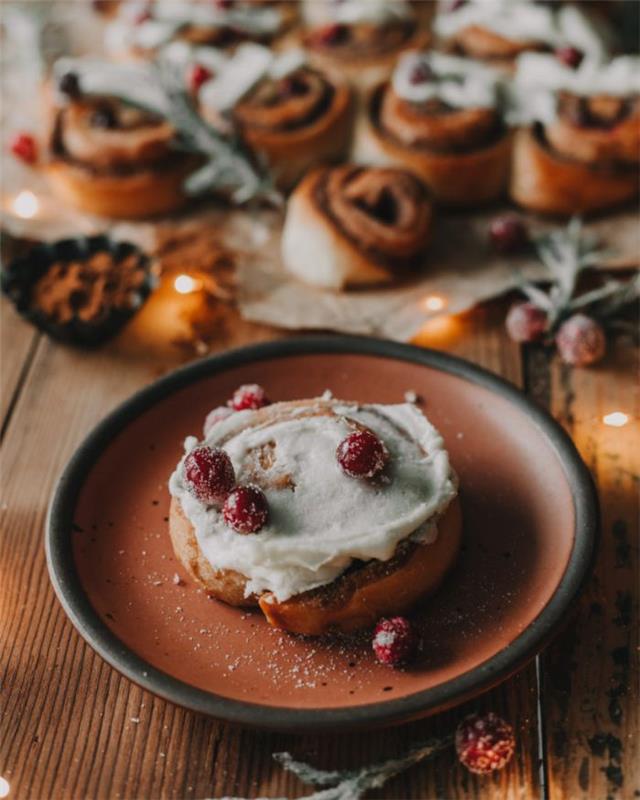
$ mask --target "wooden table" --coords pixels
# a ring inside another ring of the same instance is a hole
[[[240,729],[174,706],[141,690],[104,663],[75,632],[54,596],[45,568],[43,533],[47,504],[58,474],[81,439],[117,402],[186,358],[183,350],[165,341],[143,343],[138,322],[107,347],[95,352],[78,352],[55,344],[26,325],[5,302],[2,308],[2,535],[0,539],[0,624],[2,695],[0,718],[0,774],[11,784],[10,798],[111,798],[296,797],[307,793],[306,787],[271,761],[270,754],[281,749],[328,769],[353,766],[402,753],[414,741],[451,730],[464,712],[491,708],[511,721],[518,731],[518,753],[507,769],[489,778],[475,779],[447,753],[392,780],[378,796],[390,798],[629,798],[640,796],[638,694],[638,492],[640,393],[637,381],[637,353],[629,343],[617,342],[602,365],[592,370],[571,370],[540,348],[522,349],[510,342],[503,331],[504,304],[492,304],[467,315],[430,324],[419,343],[454,352],[496,372],[520,386],[568,429],[596,478],[603,506],[603,538],[595,572],[575,618],[538,659],[500,686],[464,706],[435,717],[382,732],[323,736],[293,736]],[[233,311],[224,310],[213,323],[212,352],[285,334],[240,321]],[[632,421],[621,429],[603,425],[602,416],[617,409],[632,415]],[[161,341],[164,324],[156,329]]]

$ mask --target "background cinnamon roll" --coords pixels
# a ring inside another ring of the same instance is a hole
[[[51,160],[45,168],[55,190],[68,202],[86,212],[109,217],[137,218],[151,216],[175,210],[187,199],[182,189],[185,178],[197,163],[193,156],[179,152],[173,147],[174,129],[162,116],[124,102],[112,94],[96,92],[83,93],[92,83],[94,77],[100,82],[117,73],[116,80],[130,81],[143,76],[137,69],[71,59],[64,59],[56,65],[55,88],[52,93],[52,115],[50,139]]]
[[[289,199],[282,238],[282,252],[284,265],[290,272],[311,285],[335,289],[389,282],[416,268],[423,262],[430,235],[432,211],[427,189],[419,179],[405,170],[360,167],[355,164],[315,170],[304,178]]]
[[[260,159],[265,161],[278,185],[285,189],[291,188],[310,167],[337,160],[345,155],[350,141],[353,105],[351,88],[341,80],[308,66],[301,51],[291,51],[278,55],[257,45],[245,44],[222,65],[198,91],[198,100],[202,115],[217,128],[235,130]]]
[[[533,51],[547,51],[571,47],[581,54],[587,54],[591,57],[602,58],[608,48],[601,32],[602,22],[595,23],[581,10],[573,6],[556,3],[540,3],[533,0],[467,0],[457,3],[443,0],[434,21],[434,32],[442,48],[451,53],[489,62],[506,67],[510,67],[521,53]]]
[[[522,206],[546,213],[570,214],[602,210],[637,197],[640,187],[640,58],[627,56],[614,59],[606,66],[586,60],[576,69],[567,68],[551,56],[529,55],[520,59],[514,87],[522,118],[531,125],[518,133],[514,147],[514,159],[510,190],[512,198]]]
[[[366,163],[402,166],[413,171],[428,184],[436,202],[456,206],[476,205],[499,197],[506,189],[510,162],[511,138],[500,109],[499,72],[471,61],[441,54],[412,52],[401,57],[391,82],[380,84],[369,96],[365,115],[358,126],[354,152],[356,160]]]
[[[325,4],[329,11],[328,21],[310,27],[304,38],[311,62],[324,69],[337,70],[359,87],[366,88],[383,79],[389,74],[399,54],[407,49],[425,45],[428,37],[427,31],[421,29],[418,17],[409,3],[404,0],[389,2],[382,0],[344,0],[344,2]]]

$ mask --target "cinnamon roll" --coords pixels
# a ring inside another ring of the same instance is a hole
[[[529,55],[520,60],[514,84],[522,118],[530,125],[518,133],[514,147],[514,159],[510,190],[512,198],[520,205],[540,212],[566,215],[604,210],[637,197],[640,186],[640,57],[618,57],[605,66],[586,60],[576,69],[567,68],[551,57]]]
[[[404,170],[389,168],[370,168],[352,165],[317,169],[304,178],[289,199],[282,237],[282,258],[287,270],[310,285],[326,288],[337,289],[390,282],[419,267],[423,261],[430,236],[432,209],[426,186],[414,175]]]
[[[168,481],[172,498],[169,526],[174,551],[188,573],[212,597],[235,606],[259,606],[269,623],[292,633],[318,635],[333,631],[351,631],[374,624],[383,615],[404,613],[436,589],[456,559],[461,540],[461,517],[457,496],[457,481],[440,435],[413,404],[366,405],[320,398],[273,404],[260,409],[235,412],[211,426],[203,443],[190,436],[185,443],[185,455]],[[228,514],[229,494],[219,494],[220,476],[214,471],[192,471],[190,464],[196,455],[222,466],[228,493],[249,485],[261,496],[267,510],[250,532]],[[352,436],[365,437],[385,455],[364,475],[345,470],[344,444]]]
[[[182,187],[187,176],[198,164],[197,158],[176,150],[174,146],[174,130],[162,115],[124,102],[112,94],[88,90],[96,81],[98,87],[115,75],[116,81],[134,81],[147,75],[130,68],[72,59],[62,59],[56,66],[56,88],[52,93],[52,118],[50,138],[51,158],[45,169],[55,191],[69,203],[86,212],[106,217],[139,218],[167,213],[180,207],[187,200]]]
[[[556,3],[543,4],[532,0],[466,0],[462,2],[442,0],[434,21],[434,32],[441,47],[450,53],[489,62],[507,68],[512,67],[517,57],[526,52],[555,50],[559,48],[572,48],[582,55],[588,54],[591,58],[603,58],[608,47],[596,24],[587,14],[573,6]]]
[[[181,41],[196,45],[205,45],[220,48],[233,48],[243,41],[270,43],[291,28],[297,18],[297,5],[289,0],[229,0],[225,2],[215,2],[211,0],[151,0],[145,3],[138,0],[125,0],[119,6],[117,18],[106,27],[105,46],[110,55],[120,58],[147,58],[155,56],[159,49],[173,41]]]
[[[471,61],[441,54],[411,52],[401,58],[390,82],[379,84],[369,96],[365,114],[358,125],[354,150],[355,159],[363,163],[400,166],[411,170],[429,185],[435,202],[451,206],[473,206],[496,199],[506,190],[511,155],[511,136],[501,113],[499,75],[495,70]]]
[[[399,54],[408,49],[426,45],[428,34],[419,27],[417,18],[410,4],[404,0],[344,0],[344,2],[329,4],[330,21],[311,27],[305,35],[304,40],[311,62],[322,69],[332,69],[338,71],[357,86],[365,89],[388,76]]]
[[[338,160],[345,155],[350,142],[353,111],[352,90],[341,80],[308,66],[301,51],[291,51],[278,55],[258,45],[247,44],[242,46],[216,70],[198,92],[199,107],[204,117],[219,130],[233,129],[251,150],[268,166],[277,184],[284,189],[290,189],[311,166]]]

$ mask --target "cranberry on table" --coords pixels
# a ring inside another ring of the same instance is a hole
[[[210,432],[213,427],[223,420],[234,414],[234,409],[227,406],[219,406],[208,413],[204,423],[203,430],[205,437]]]
[[[10,149],[13,155],[20,160],[28,164],[34,164],[37,160],[38,151],[36,141],[32,135],[25,133],[18,133],[12,140],[10,144]]]
[[[213,73],[203,65],[199,64],[194,64],[189,73],[189,87],[192,92],[197,92],[203,84],[213,77]]]
[[[546,312],[531,302],[523,302],[512,305],[508,313],[505,322],[506,329],[511,339],[519,343],[540,341],[545,335],[548,323]]]
[[[491,222],[489,228],[489,236],[491,244],[496,251],[502,253],[510,253],[515,252],[524,248],[528,241],[528,232],[525,224],[517,215],[504,215],[494,218]]]
[[[573,366],[586,366],[596,363],[604,356],[606,349],[606,337],[603,327],[595,320],[583,314],[575,314],[562,323],[556,335],[556,344],[560,357],[564,362]]]
[[[234,393],[230,401],[230,405],[235,411],[246,410],[256,410],[270,404],[270,402],[263,387],[257,384],[246,384],[239,387]]]
[[[470,771],[477,774],[488,774],[505,766],[513,756],[515,749],[515,738],[512,726],[492,712],[483,715],[472,714],[463,719],[456,729],[455,740],[456,752],[461,763]]]
[[[378,661],[383,664],[390,666],[399,666],[408,662],[416,650],[417,644],[417,637],[409,620],[401,615],[390,618],[384,618],[379,621],[374,631],[372,646]]]
[[[573,69],[577,69],[580,65],[584,58],[584,53],[575,47],[569,46],[559,47],[555,52],[555,55],[558,60],[566,66]]]
[[[222,503],[236,483],[234,468],[228,454],[219,448],[203,445],[195,448],[186,456],[184,463],[184,475],[188,490],[200,501],[206,504]]]
[[[373,432],[366,430],[359,430],[352,433],[340,442],[336,451],[336,457],[343,472],[350,477],[359,478],[373,478],[384,469],[389,458],[389,453],[382,441]]]
[[[223,511],[225,522],[237,532],[244,534],[256,533],[266,524],[269,512],[267,500],[263,492],[257,486],[247,485],[238,487],[230,492],[224,504]]]

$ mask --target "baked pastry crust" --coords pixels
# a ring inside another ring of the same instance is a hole
[[[245,577],[233,570],[214,570],[200,550],[193,527],[184,514],[179,501],[173,497],[170,510],[169,529],[175,554],[192,578],[206,589],[210,596],[234,606],[253,607],[258,605],[271,625],[294,633],[314,636],[336,631],[349,632],[374,624],[381,616],[405,612],[435,591],[455,562],[460,547],[462,532],[462,519],[459,501],[455,498],[437,523],[438,535],[434,543],[426,544],[408,540],[400,543],[389,562],[369,561],[353,567],[331,583],[298,595],[279,603],[271,593],[264,593],[259,599],[254,596],[244,597]]]
[[[379,169],[347,165],[339,167],[314,170],[303,179],[289,199],[282,239],[283,262],[288,270],[306,282],[320,287],[337,289],[386,283],[403,276],[422,262],[430,234],[432,211],[427,188],[408,171],[395,169]],[[385,203],[390,203],[396,219],[385,219],[378,216]]]
[[[354,155],[356,161],[369,164],[403,167],[412,171],[429,186],[434,200],[441,205],[456,207],[471,207],[494,200],[504,194],[508,185],[512,144],[512,133],[503,127],[484,144],[471,146],[467,149],[462,149],[457,145],[450,151],[417,144],[413,145],[400,141],[384,129],[380,120],[380,108],[384,93],[390,91],[389,84],[380,84],[371,93],[367,100],[366,109],[356,128]]]
[[[515,137],[510,192],[512,199],[521,206],[542,213],[565,215],[594,212],[611,208],[629,201],[638,196],[640,189],[640,175],[637,164],[611,165],[593,164],[564,157],[552,150],[545,139],[542,125],[518,131]]]

